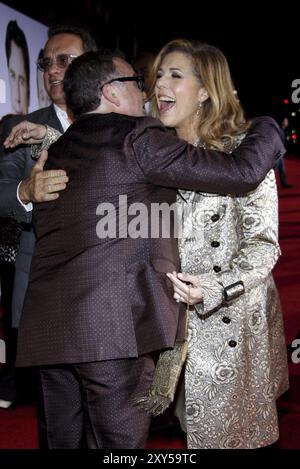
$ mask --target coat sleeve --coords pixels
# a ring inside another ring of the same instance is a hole
[[[137,163],[145,178],[150,182],[157,185],[211,193],[239,195],[244,194],[256,188],[276,162],[277,158],[281,157],[285,151],[277,124],[272,118],[262,117],[256,119],[243,142],[234,152],[228,155],[217,151],[194,147],[166,132],[163,127],[153,126],[145,127],[144,131],[131,134],[126,143],[128,152],[132,148]]]
[[[1,151],[0,158],[0,216],[13,218],[20,222],[31,223],[32,217],[32,211],[26,211],[24,207],[19,201],[17,197],[17,188],[20,182],[28,176],[28,159],[31,158],[30,151],[31,150],[33,158],[38,157],[38,153],[43,149],[47,149],[58,139],[61,134],[59,131],[47,126],[47,130],[45,138],[42,144],[38,145],[33,145],[31,149],[28,146],[21,146],[12,151],[7,152]]]
[[[31,212],[27,212],[17,198],[17,188],[19,183],[26,177],[27,167],[27,159],[30,158],[30,149],[23,146],[11,152],[5,152],[1,151],[0,158],[0,216],[14,218],[20,222],[31,223]]]
[[[257,189],[245,197],[236,198],[238,216],[237,223],[237,227],[239,242],[239,249],[236,256],[218,273],[209,273],[200,275],[199,277],[203,291],[203,296],[204,300],[202,304],[198,304],[196,310],[201,314],[206,314],[221,307],[224,303],[224,299],[223,292],[225,287],[229,286],[241,281],[244,285],[245,292],[249,292],[263,282],[270,274],[275,265],[280,254],[280,250],[278,242],[278,206],[276,181],[274,171],[270,171],[267,176]]]
[[[61,132],[47,125],[46,126],[47,130],[44,138],[42,143],[41,144],[33,145],[31,147],[31,153],[33,158],[38,159],[40,154],[43,150],[48,150],[52,144],[56,142],[62,134],[61,133]]]

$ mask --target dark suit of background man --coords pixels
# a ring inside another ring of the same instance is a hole
[[[80,446],[80,426],[86,435],[88,448],[144,448],[151,418],[133,404],[131,400],[149,389],[153,373],[153,352],[172,347],[176,337],[182,337],[183,314],[179,316],[179,307],[173,298],[172,287],[166,283],[166,272],[179,269],[177,242],[175,238],[134,238],[127,237],[99,238],[95,232],[99,217],[96,212],[99,203],[112,203],[119,215],[125,207],[119,207],[119,195],[127,195],[128,205],[142,201],[149,211],[141,226],[148,222],[152,203],[174,203],[176,199],[175,187],[224,193],[244,193],[254,188],[274,164],[276,157],[284,151],[277,126],[271,118],[257,124],[233,156],[196,148],[169,134],[157,120],[143,117],[143,94],[135,81],[125,80],[134,75],[132,67],[121,58],[104,58],[99,52],[90,52],[76,59],[66,72],[65,87],[67,105],[78,119],[50,149],[46,169],[64,168],[69,177],[69,183],[58,199],[35,206],[34,217],[37,239],[20,327],[17,362],[18,366],[39,366],[46,417],[49,448],[66,448],[64,436],[68,432],[74,436],[73,449]],[[68,414],[62,405],[66,395],[73,404],[73,412]],[[123,217],[117,227],[126,231],[127,223]]]
[[[65,177],[64,173],[60,171],[54,173],[51,178],[49,173],[41,171],[40,164],[33,169],[35,161],[31,157],[30,147],[26,146],[20,147],[16,150],[7,154],[3,154],[1,139],[0,172],[0,217],[10,217],[22,222],[23,230],[21,235],[20,246],[16,261],[16,268],[12,304],[13,328],[18,327],[29,276],[30,264],[35,242],[35,237],[32,227],[31,219],[32,215],[32,202],[39,202],[50,199],[53,195],[48,193],[48,186],[51,182],[55,182],[51,189],[52,193],[64,187]],[[88,33],[80,28],[69,26],[56,26],[49,29],[49,39],[45,45],[43,58],[41,58],[38,65],[44,72],[44,80],[45,88],[52,101],[50,106],[34,112],[25,117],[28,120],[35,123],[47,124],[63,133],[69,125],[70,121],[67,114],[62,82],[67,67],[73,58],[87,51],[96,49],[95,43]],[[0,375],[0,399],[7,408],[16,398],[15,372],[13,356],[16,352],[12,350],[8,361],[10,365],[4,368]],[[3,129],[3,135],[7,136],[8,130]],[[12,125],[18,121],[14,120]]]

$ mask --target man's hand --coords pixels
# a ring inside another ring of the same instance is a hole
[[[172,281],[174,290],[174,298],[177,302],[181,302],[186,303],[190,305],[194,305],[203,301],[202,291],[198,277],[190,274],[184,273],[178,273],[174,272],[172,273],[166,273],[167,277]]]
[[[69,179],[64,170],[50,170],[44,171],[43,169],[48,156],[48,151],[44,150],[34,167],[33,167],[29,177],[22,181],[19,187],[19,199],[25,204],[32,202],[34,203],[54,200],[58,198],[59,196],[58,192],[64,190]]]
[[[46,126],[39,124],[35,124],[28,121],[23,121],[12,128],[10,133],[3,143],[4,147],[8,149],[9,148],[13,148],[21,144],[38,144],[42,142],[45,136],[46,132]]]

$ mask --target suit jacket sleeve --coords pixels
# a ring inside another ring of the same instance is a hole
[[[12,152],[7,153],[1,152],[0,159],[0,216],[5,217],[10,217],[22,222],[31,223],[31,212],[27,212],[17,198],[17,188],[20,181],[27,177],[26,162],[29,157],[30,159],[30,148],[21,147]]]
[[[252,289],[262,284],[271,273],[280,255],[280,248],[278,242],[278,202],[276,182],[274,171],[271,171],[255,191],[251,192],[247,197],[236,198],[235,201],[239,215],[236,229],[239,234],[240,244],[240,248],[235,257],[228,263],[228,267],[218,273],[212,272],[206,274],[198,275],[203,292],[203,303],[196,306],[198,313],[205,314],[218,309],[222,306],[223,300],[223,288],[239,281],[243,282],[246,294]]]
[[[17,188],[19,183],[29,175],[35,161],[31,158],[31,148],[28,146],[21,146],[11,151],[7,152],[3,150],[2,140],[7,136],[13,125],[25,119],[37,123],[44,123],[55,128],[61,132],[64,132],[54,110],[53,106],[50,107],[39,110],[27,116],[23,116],[9,121],[3,132],[1,140],[0,161],[0,216],[13,218],[21,222],[30,223],[32,219],[32,212],[27,212],[21,203],[17,200]]]
[[[271,117],[262,117],[254,120],[253,124],[246,137],[238,148],[230,155],[216,151],[197,148],[169,134],[164,128],[154,124],[155,120],[151,120],[152,124],[142,130],[137,127],[136,132],[131,134],[127,140],[126,145],[131,145],[136,161],[147,180],[153,184],[190,190],[223,194],[242,195],[256,188],[276,162],[285,152],[278,125]]]
[[[40,144],[36,144],[31,146],[31,153],[33,158],[38,159],[40,155],[40,153],[44,150],[48,150],[53,143],[55,143],[62,134],[62,133],[55,129],[50,126],[47,125],[47,128],[45,136],[43,140]]]

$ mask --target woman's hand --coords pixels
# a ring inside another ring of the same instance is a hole
[[[21,144],[38,144],[42,142],[46,134],[47,126],[40,124],[35,124],[28,121],[23,121],[18,124],[12,128],[11,132],[5,140],[3,144],[5,148],[13,148]]]
[[[186,303],[190,305],[194,305],[201,302],[203,298],[201,286],[198,277],[190,274],[184,273],[179,273],[174,272],[166,274],[173,284],[174,292],[174,297],[177,302],[182,302]]]

